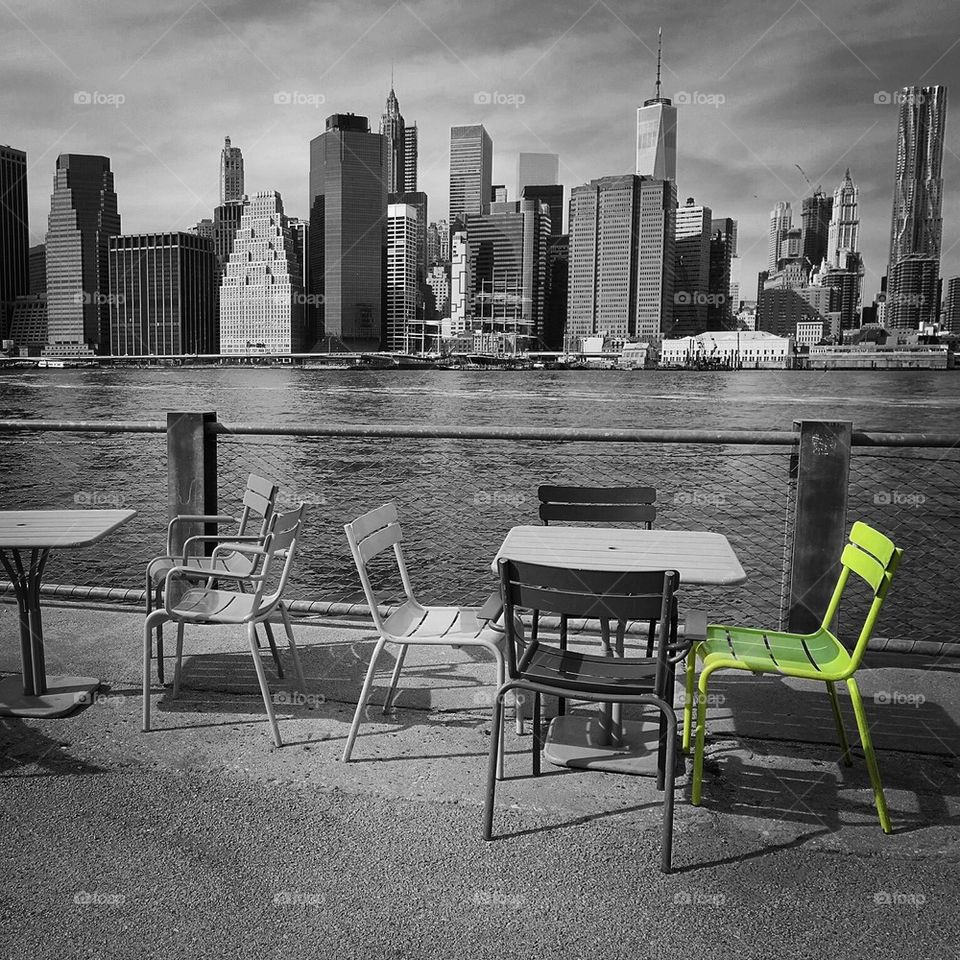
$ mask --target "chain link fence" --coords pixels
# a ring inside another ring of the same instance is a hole
[[[685,603],[707,609],[710,618],[778,626],[786,622],[796,480],[792,473],[793,445],[525,440],[270,435],[221,433],[217,438],[219,509],[236,514],[248,472],[274,478],[282,488],[280,506],[308,502],[307,531],[291,585],[292,598],[312,601],[363,602],[362,593],[342,528],[344,523],[390,499],[400,507],[408,565],[421,597],[429,603],[480,603],[497,584],[490,563],[510,527],[538,521],[537,487],[541,484],[644,485],[656,487],[658,528],[708,530],[727,535],[749,577],[738,587],[684,588]],[[45,582],[140,590],[146,561],[163,551],[167,518],[167,464],[164,432],[90,433],[17,429],[0,433],[0,509],[101,507],[136,509],[139,515],[98,544],[79,550],[52,552]],[[952,574],[960,548],[960,451],[954,448],[855,447],[851,458],[848,523],[860,518],[888,533],[906,553],[878,627],[877,635],[911,641],[956,642],[952,616],[960,607],[960,584]],[[383,567],[378,588],[385,603],[397,598],[401,587],[392,568]],[[853,630],[865,607],[854,598],[840,624]]]

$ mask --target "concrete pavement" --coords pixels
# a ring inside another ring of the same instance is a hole
[[[673,875],[656,872],[661,797],[648,779],[545,768],[543,778],[530,778],[530,737],[507,732],[507,781],[499,786],[495,843],[479,839],[493,664],[465,651],[413,651],[408,657],[395,710],[387,717],[371,706],[350,765],[338,760],[373,641],[371,630],[350,625],[297,625],[308,681],[307,697],[294,697],[292,683],[273,681],[285,747],[273,748],[245,639],[226,629],[196,628],[187,632],[184,691],[177,702],[153,682],[155,731],[144,736],[139,727],[141,614],[45,606],[48,670],[101,676],[105,684],[93,705],[62,721],[0,719],[0,796],[2,803],[0,957],[229,956],[410,957],[536,955],[903,957],[950,956],[958,941],[958,741],[960,664],[872,654],[861,678],[895,831],[885,838],[878,826],[861,753],[850,770],[839,765],[827,698],[799,685],[741,677],[716,684],[702,808],[690,806],[685,777],[678,785]],[[0,605],[0,674],[18,670],[14,608]],[[377,704],[393,663],[389,657],[379,670]]]

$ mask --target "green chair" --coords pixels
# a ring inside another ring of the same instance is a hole
[[[727,625],[708,625],[706,639],[692,648],[687,660],[686,691],[684,710],[683,750],[689,753],[696,660],[703,662],[698,685],[697,722],[692,797],[692,804],[700,805],[708,687],[710,677],[715,671],[730,669],[801,678],[825,683],[830,698],[845,765],[850,766],[852,762],[835,689],[836,682],[845,681],[849,691],[870,776],[881,827],[886,834],[892,831],[862,699],[854,674],[858,669],[903,551],[884,535],[862,522],[853,524],[848,543],[842,553],[840,575],[821,625],[815,632],[805,635]],[[851,573],[856,574],[872,588],[873,600],[852,652],[848,651],[830,630]]]

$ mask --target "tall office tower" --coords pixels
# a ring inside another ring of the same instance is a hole
[[[0,146],[0,335],[6,335],[12,314],[13,304],[17,297],[28,293],[30,287],[26,152],[7,146]]]
[[[387,189],[384,137],[370,132],[367,117],[337,113],[327,118],[325,132],[313,139],[310,146],[310,275],[313,295],[320,299],[315,319],[325,338],[336,338],[352,349],[375,350],[380,348],[385,306]]]
[[[955,333],[960,333],[960,276],[948,279],[947,292],[945,300],[945,308],[943,329],[948,332]]]
[[[694,198],[688,198],[685,204],[676,210],[674,261],[674,290],[671,337],[695,336],[708,330],[709,284],[710,280],[712,211],[709,207],[695,204]]]
[[[413,205],[417,212],[417,266],[418,282],[421,286],[425,283],[428,265],[427,242],[428,208],[428,198],[426,193],[418,191],[409,193],[404,192],[391,195],[388,200],[392,204]]]
[[[655,97],[645,100],[643,106],[637,109],[636,174],[660,180],[676,181],[677,147],[677,110],[670,99],[661,96],[661,60],[662,30],[658,35],[658,59]]]
[[[396,194],[404,191],[406,179],[405,174],[405,148],[406,144],[404,120],[400,112],[399,103],[392,85],[381,117],[379,131],[384,140],[385,164],[384,168],[388,194]]]
[[[887,327],[904,328],[937,321],[940,304],[931,298],[939,273],[942,226],[942,182],[941,172],[947,108],[947,91],[945,86],[904,87],[901,93],[887,288]]]
[[[489,205],[491,195],[493,150],[492,141],[482,124],[451,127],[450,156],[449,214],[451,220],[458,219],[463,223],[467,216],[478,216],[485,212]]]
[[[828,237],[834,198],[825,196],[818,187],[812,196],[803,199],[801,217],[802,245],[802,254],[812,267],[818,267],[828,255]]]
[[[450,280],[447,266],[440,264],[436,264],[430,268],[426,278],[426,283],[432,292],[434,303],[434,308],[440,318],[449,317],[450,305]]]
[[[778,201],[771,212],[768,240],[768,271],[773,272],[778,269],[777,265],[781,257],[781,244],[784,234],[792,227],[792,213],[789,201]]]
[[[489,348],[508,346],[518,350],[536,346],[542,338],[546,296],[547,246],[550,234],[549,213],[547,206],[532,200],[492,203],[488,214],[467,217],[467,235],[470,240],[473,318],[474,324],[485,336]]]
[[[567,339],[601,334],[614,339],[636,338],[659,343],[672,320],[674,292],[675,228],[677,203],[675,182],[631,175],[604,177],[572,189],[570,205],[570,265],[568,303]]]
[[[500,184],[491,185],[491,192],[490,203],[502,203],[507,202],[507,186]]]
[[[242,153],[239,147],[232,147],[230,138],[226,136],[221,154],[220,169],[220,205],[242,201],[244,197],[244,170]]]
[[[782,269],[785,261],[802,261],[809,273],[809,266],[804,257],[804,241],[802,227],[790,227],[782,232],[780,243],[777,270]]]
[[[419,243],[418,210],[412,204],[390,203],[388,207],[387,228],[387,280],[385,345],[387,350],[408,353],[426,350],[424,317],[418,309],[418,249]]]
[[[62,154],[57,159],[46,242],[47,253],[48,345],[44,353],[53,356],[68,356],[109,351],[108,266],[108,238],[121,233],[121,222],[109,159],[101,156]]]
[[[408,193],[418,192],[418,129],[416,123],[404,127],[404,173],[403,192]]]
[[[472,327],[472,305],[471,292],[472,288],[470,244],[465,231],[455,231],[451,234],[450,287],[450,304],[451,332],[455,335],[462,334]]]
[[[216,266],[212,240],[193,233],[166,233],[112,236],[108,247],[110,294],[109,299],[112,354],[126,356],[204,354],[217,353],[217,327],[215,305]]]
[[[565,348],[564,334],[567,316],[569,270],[569,235],[552,235],[548,241],[547,258],[547,303],[543,338],[547,349],[560,350]]]
[[[563,220],[563,186],[559,184],[527,184],[521,190],[521,199],[530,199],[547,204],[550,210],[551,226],[551,235],[558,236],[562,234]]]
[[[287,217],[287,223],[292,235],[294,246],[294,250],[298,260],[302,286],[305,293],[310,289],[309,272],[309,220],[293,217]]]
[[[520,152],[518,156],[517,171],[517,194],[521,197],[525,187],[532,186],[555,184],[559,183],[559,155],[550,153],[530,153]]]
[[[440,254],[439,233],[437,224],[432,222],[427,228],[426,233],[426,240],[427,262],[429,268],[441,261]]]
[[[303,351],[305,335],[304,296],[294,233],[290,230],[279,193],[268,191],[258,193],[247,201],[220,287],[220,321],[219,338],[221,354],[244,354],[259,352],[286,354]]]
[[[831,218],[829,226],[827,257],[828,261],[837,267],[841,266],[842,251],[858,252],[859,248],[859,235],[858,188],[851,178],[848,167],[843,180],[834,193]]]
[[[29,248],[29,295],[46,295],[46,244],[39,244]]]
[[[451,260],[451,227],[446,219],[441,219],[437,221],[438,239],[438,248],[439,258],[441,262],[449,263]]]
[[[736,286],[736,300],[732,295],[734,291],[733,266],[737,260],[737,221],[731,218],[721,218],[711,220],[710,231],[710,259],[708,289],[709,295],[707,309],[707,330],[717,330],[732,329],[734,325],[734,315],[739,307],[739,284],[737,279]]]

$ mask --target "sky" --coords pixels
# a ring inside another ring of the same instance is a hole
[[[110,156],[124,233],[190,228],[218,203],[219,156],[225,135],[243,150],[247,192],[278,190],[289,215],[307,216],[309,140],[323,131],[328,114],[351,112],[368,116],[376,131],[392,77],[404,118],[420,127],[420,186],[429,196],[429,220],[447,214],[450,125],[483,122],[494,141],[494,183],[504,183],[514,199],[519,151],[559,153],[561,179],[567,189],[596,177],[634,172],[636,107],[653,94],[658,27],[664,29],[663,94],[679,102],[677,192],[739,221],[743,298],[754,298],[758,270],[765,268],[769,212],[776,200],[791,200],[799,223],[800,202],[814,184],[832,194],[848,166],[860,190],[861,243],[866,269],[864,301],[872,301],[886,267],[898,112],[889,95],[907,84],[945,84],[960,99],[960,13],[955,0],[730,0],[726,2],[625,2],[621,0],[355,0],[344,4],[289,0],[0,0],[0,142],[28,151],[31,244],[44,240],[55,159],[66,151]],[[942,276],[960,275],[960,120],[948,117],[944,167]]]

